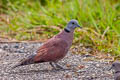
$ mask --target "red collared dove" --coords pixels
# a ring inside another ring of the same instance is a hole
[[[110,68],[115,70],[114,75],[114,80],[120,80],[120,62],[116,61],[112,64],[112,67]]]
[[[67,25],[64,29],[64,30],[59,33],[55,36],[50,39],[41,46],[36,52],[36,53],[25,59],[21,60],[19,64],[16,65],[12,68],[15,68],[19,66],[22,66],[32,64],[38,63],[49,62],[49,63],[53,68],[57,67],[58,68],[62,68],[61,66],[56,63],[63,58],[64,58],[72,44],[74,33],[75,28],[79,27],[81,28],[79,25],[77,20],[72,20],[70,21],[69,21]],[[54,66],[53,64],[54,62]]]

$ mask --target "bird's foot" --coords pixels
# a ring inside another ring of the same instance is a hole
[[[52,70],[55,70],[56,72],[57,69],[53,63],[51,62],[48,63],[52,66]]]
[[[58,70],[63,69],[64,71],[64,68],[58,64],[56,63],[53,64],[53,62],[48,63],[53,67],[53,70]]]

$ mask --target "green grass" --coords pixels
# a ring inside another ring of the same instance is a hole
[[[53,28],[53,26],[60,27],[60,29],[63,29],[67,22],[71,19],[76,19],[78,20],[80,25],[83,26],[83,30],[76,30],[75,36],[74,45],[78,45],[81,43],[88,45],[90,44],[94,49],[105,53],[110,53],[115,55],[119,55],[120,53],[120,0],[28,0],[2,0],[1,4],[2,8],[1,10],[0,8],[1,14],[4,14],[8,16],[8,18],[5,18],[5,16],[1,16],[2,21],[0,23],[0,31],[2,36],[8,36],[12,38],[14,38],[18,40],[37,40],[51,37],[59,32],[60,31],[55,28]],[[41,33],[37,34],[36,30]],[[41,27],[44,26],[46,27]],[[28,32],[31,31],[30,33]]]

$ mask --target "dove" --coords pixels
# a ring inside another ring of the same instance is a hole
[[[19,66],[21,66],[33,64],[46,62],[50,62],[48,63],[54,68],[58,68],[62,69],[64,68],[57,63],[57,62],[64,58],[66,55],[72,44],[72,43],[74,36],[74,32],[75,28],[82,28],[78,23],[78,21],[74,19],[73,19],[69,21],[64,29],[56,35],[46,41],[43,45],[39,47],[37,51],[36,50],[35,54],[33,54],[26,58],[20,61],[17,65],[13,66],[13,68],[15,68]]]
[[[111,67],[111,69],[114,69],[115,70],[114,75],[114,80],[120,80],[120,62],[117,61],[113,62],[113,63]]]

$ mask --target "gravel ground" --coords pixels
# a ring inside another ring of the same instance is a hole
[[[26,57],[35,52],[38,47],[42,45],[41,43],[0,43],[0,76],[0,80],[114,80],[113,77],[112,71],[108,71],[110,67],[109,61],[101,59],[96,60],[94,56],[82,55],[77,55],[73,54],[70,52],[68,52],[67,56],[58,63],[63,66],[66,69],[62,70],[53,70],[51,66],[47,63],[35,64],[24,66],[13,69],[10,68],[19,62],[18,61]]]

